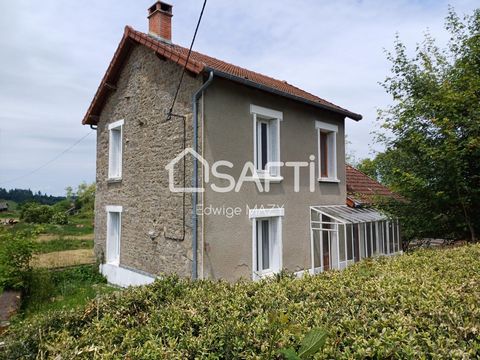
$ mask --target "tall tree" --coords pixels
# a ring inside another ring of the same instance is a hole
[[[379,119],[389,135],[383,135],[378,138],[386,146],[386,151],[375,160],[379,177],[408,200],[401,205],[393,208],[410,227],[410,236],[463,237],[475,241],[480,231],[480,9],[475,10],[473,14],[460,18],[451,7],[444,26],[450,34],[450,40],[446,48],[439,48],[432,37],[427,34],[423,42],[417,46],[414,57],[408,57],[406,47],[397,36],[393,53],[386,54],[392,63],[391,74],[383,83],[384,88],[393,98],[395,104],[379,112]]]

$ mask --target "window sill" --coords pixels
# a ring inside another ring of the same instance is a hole
[[[262,271],[255,271],[255,279],[257,280],[269,278],[273,277],[279,272],[275,272],[272,270],[264,270]]]
[[[340,180],[336,178],[318,178],[318,182],[333,183],[340,183]]]
[[[254,180],[258,180],[263,182],[267,181],[271,183],[279,183],[283,181],[283,177],[281,176],[260,175],[259,175],[251,177],[248,179]]]
[[[122,181],[122,177],[112,177],[107,179],[107,183],[118,183]]]
[[[106,262],[107,265],[116,266],[114,267],[119,267],[119,261],[112,261],[110,262]]]

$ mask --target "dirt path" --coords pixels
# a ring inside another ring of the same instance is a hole
[[[18,310],[20,306],[21,302],[21,293],[18,291],[4,291],[0,296],[0,335],[4,331],[9,324],[9,320]]]
[[[35,255],[32,261],[32,267],[50,268],[63,267],[75,265],[95,263],[93,249],[79,249],[77,250],[68,250]]]

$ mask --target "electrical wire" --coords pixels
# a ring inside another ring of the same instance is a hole
[[[178,85],[170,108],[167,116],[167,120],[170,120],[172,115],[173,111],[176,101],[180,88],[181,84],[182,84],[187,65],[190,57],[195,40],[203,15],[207,0],[204,0],[204,1],[199,17],[195,30],[190,46],[185,64],[181,73]]]
[[[40,166],[36,168],[25,174],[7,181],[1,182],[0,185],[2,185],[17,181],[25,178],[32,175],[42,169],[49,165],[55,161],[68,152],[81,142],[86,138],[92,133],[95,131],[90,131],[61,152],[51,159]]]

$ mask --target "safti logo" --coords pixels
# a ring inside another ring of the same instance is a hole
[[[210,186],[213,191],[221,193],[233,192],[239,192],[245,182],[249,183],[251,182],[255,183],[259,192],[270,192],[270,183],[278,183],[283,181],[281,174],[281,169],[286,167],[293,168],[294,182],[293,181],[294,192],[300,192],[300,177],[302,168],[306,168],[308,174],[309,192],[315,192],[316,170],[315,155],[308,156],[310,161],[296,162],[268,162],[259,168],[252,162],[245,162],[239,177],[236,179],[228,173],[221,171],[221,168],[234,169],[234,163],[224,160],[215,161],[212,165],[192,148],[186,148],[167,164],[164,168],[168,171],[169,181],[169,188],[171,192],[204,192],[206,188],[200,187],[177,187],[175,184],[175,165],[187,156],[190,156],[198,161],[198,166],[203,166],[204,182]],[[212,179],[221,179],[223,184],[227,181],[228,185],[222,186],[216,185]]]

